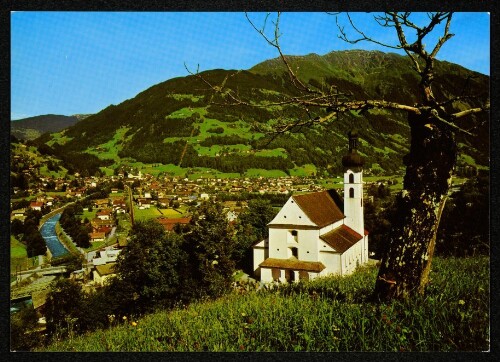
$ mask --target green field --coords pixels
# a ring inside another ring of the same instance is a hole
[[[10,239],[10,272],[13,273],[17,270],[24,270],[28,269],[30,265],[29,260],[27,256],[26,246],[16,239],[15,237],[11,236]]]
[[[40,175],[42,176],[56,178],[64,178],[68,171],[67,169],[61,166],[60,165],[61,169],[60,171],[50,171],[46,165],[41,165],[39,171],[40,169]]]
[[[96,155],[100,159],[110,159],[116,162],[120,162],[120,158],[117,153],[122,149],[122,142],[131,138],[131,135],[125,137],[125,133],[131,128],[125,127],[120,127],[116,132],[112,139],[107,142],[91,148],[88,148],[85,152]]]
[[[324,187],[326,189],[338,189],[343,188],[343,178],[341,177],[339,178],[329,178],[321,180],[320,181],[320,185]]]
[[[141,171],[143,174],[147,173],[157,177],[160,173],[164,173],[171,176],[184,176],[188,170],[187,168],[183,168],[173,164],[166,164],[166,165],[158,163],[152,164],[145,164],[141,162],[125,162],[124,164],[130,167],[134,167]]]
[[[27,253],[26,246],[23,244],[13,236],[11,234],[10,239],[10,272],[13,273],[17,270],[25,270],[37,265],[38,265],[38,258],[34,257],[35,258],[28,258]]]
[[[52,139],[46,143],[47,145],[52,147],[54,144],[55,143],[59,143],[57,144],[63,145],[72,140],[74,138],[65,136],[65,130],[63,130],[63,131],[50,134],[52,135]]]
[[[155,206],[152,206],[148,209],[142,209],[142,210],[136,205],[134,205],[134,219],[137,221],[143,221],[154,218],[159,218],[157,217],[163,216],[162,215]]]
[[[174,94],[170,95],[170,97],[176,100],[190,99],[193,102],[197,102],[205,97],[203,96],[198,96],[191,94]]]
[[[23,244],[13,236],[11,234],[10,239],[10,254],[11,258],[27,258],[27,255],[26,246]]]
[[[275,149],[265,149],[259,150],[255,152],[255,156],[270,157],[283,157],[287,159],[288,155],[285,149],[281,148],[277,148]]]
[[[158,209],[161,214],[161,216],[168,218],[178,218],[183,217],[187,215],[187,211],[185,207],[181,207],[181,208],[175,210],[173,209]]]
[[[195,113],[197,113],[203,116],[206,114],[206,109],[203,107],[191,107],[187,108],[182,108],[173,112],[169,115],[168,114],[168,118],[186,118],[191,116]],[[181,97],[184,95],[176,95]]]
[[[249,169],[245,172],[244,176],[247,177],[268,177],[272,178],[283,177],[287,177],[288,175],[283,171],[279,170],[275,170],[255,169]]]
[[[312,176],[316,175],[317,171],[316,166],[312,164],[306,164],[302,166],[297,166],[293,169],[289,170],[290,174],[290,176],[298,176],[303,177],[308,176]]]
[[[251,146],[247,145],[240,144],[232,145],[214,145],[210,147],[206,147],[196,144],[192,146],[200,156],[207,156],[214,157],[223,153],[223,152],[236,153],[243,153],[251,150]]]

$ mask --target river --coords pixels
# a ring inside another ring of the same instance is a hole
[[[46,221],[41,227],[40,232],[46,243],[53,257],[57,257],[62,256],[69,253],[69,252],[65,247],[59,240],[56,234],[55,226],[57,222],[60,219],[61,215],[60,213],[53,216]]]

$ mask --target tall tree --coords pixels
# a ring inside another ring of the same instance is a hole
[[[53,338],[63,338],[81,330],[80,320],[84,309],[84,295],[80,285],[74,281],[62,278],[52,283],[45,307],[45,312],[47,324],[47,333]]]
[[[158,305],[171,306],[178,300],[182,284],[178,271],[184,258],[181,248],[183,241],[181,237],[174,233],[167,233],[161,224],[152,219],[148,221],[134,224],[130,239],[125,250],[119,255],[115,269],[118,277],[117,283],[121,284],[121,289],[131,291],[130,296],[135,299],[135,304],[141,312],[150,310]]]
[[[300,130],[304,127],[335,121],[342,112],[351,111],[365,112],[371,109],[383,109],[407,112],[411,135],[410,151],[403,159],[406,169],[403,192],[397,197],[397,218],[393,220],[388,246],[383,256],[375,288],[375,295],[381,299],[401,298],[417,293],[423,293],[428,280],[438,227],[457,157],[457,143],[455,137],[457,131],[473,137],[471,131],[458,126],[456,121],[465,117],[474,120],[472,115],[489,110],[489,97],[488,93],[473,97],[465,87],[462,95],[450,98],[444,94],[434,95],[433,82],[435,78],[435,58],[442,47],[453,35],[450,31],[453,13],[449,12],[428,13],[426,22],[417,21],[412,13],[386,12],[373,18],[381,26],[397,35],[398,42],[392,45],[367,36],[355,23],[350,15],[346,14],[348,26],[356,35],[353,39],[337,19],[340,39],[353,44],[364,41],[378,44],[391,49],[401,49],[406,53],[413,69],[418,75],[418,104],[406,104],[377,99],[350,100],[347,94],[340,93],[335,83],[324,87],[314,87],[302,80],[282,50],[280,43],[280,12],[276,17],[271,35],[265,30],[269,14],[262,28],[257,27],[247,14],[247,19],[268,44],[276,49],[287,71],[290,83],[294,88],[292,94],[274,103],[265,103],[264,107],[292,105],[302,107],[306,116],[302,119],[281,118],[266,130],[276,135]],[[249,100],[241,97],[237,90],[225,87],[227,76],[220,86],[213,84],[196,72],[197,77],[214,91],[214,100],[240,106],[255,107]],[[430,35],[441,31],[441,36],[431,45]],[[460,107],[454,107],[460,102]]]
[[[227,220],[226,213],[223,212],[221,204],[213,204],[206,202],[199,206],[192,218],[186,233],[184,234],[185,242],[184,247],[189,256],[189,264],[191,281],[189,287],[195,288],[191,290],[193,297],[197,298],[202,297],[216,297],[221,295],[230,289],[233,274],[235,270],[235,263],[232,258],[235,246],[234,230]]]

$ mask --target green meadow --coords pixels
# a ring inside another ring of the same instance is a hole
[[[41,350],[46,351],[215,351],[243,352],[248,351],[380,351],[400,352],[419,351],[486,351],[490,349],[489,292],[489,258],[485,257],[434,259],[428,293],[408,300],[379,303],[370,299],[378,269],[373,265],[360,268],[352,275],[345,277],[330,277],[271,288],[266,288],[235,291],[219,299],[193,303],[187,306],[180,306],[172,310],[163,310],[142,317],[124,316],[114,327],[56,342]]]

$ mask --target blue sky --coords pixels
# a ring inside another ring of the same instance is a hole
[[[188,75],[184,63],[194,70],[199,66],[201,70],[216,69],[247,69],[260,62],[277,56],[276,51],[265,43],[246,20],[244,13],[199,13],[67,12],[12,12],[11,17],[11,118],[16,119],[51,113],[69,115],[80,113],[96,113],[111,104],[117,104],[156,84],[171,78]],[[353,49],[385,50],[367,42],[352,45],[339,40],[334,16],[323,13],[283,13],[281,20],[281,45],[286,54],[301,55],[316,53],[322,55],[334,50]],[[450,31],[456,35],[444,45],[438,56],[439,60],[446,60],[485,74],[490,74],[490,22],[488,13],[455,13]],[[360,26],[368,35],[391,42],[396,41],[391,31],[383,30],[372,20],[373,14],[353,13]],[[249,13],[258,26],[263,25],[264,13]],[[273,30],[270,23],[266,30]]]

